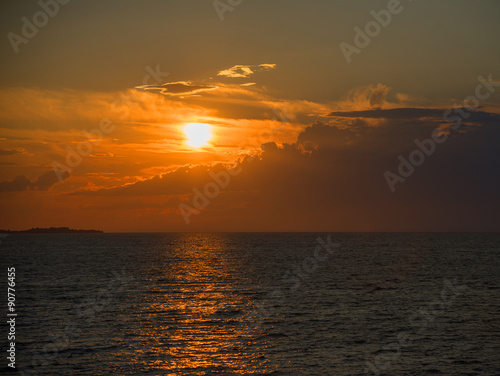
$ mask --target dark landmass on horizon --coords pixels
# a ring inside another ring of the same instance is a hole
[[[68,227],[51,227],[49,228],[32,228],[28,230],[10,231],[12,230],[1,230],[0,228],[0,233],[14,234],[21,233],[43,234],[47,233],[51,234],[72,233],[104,233],[100,230],[87,230],[71,229]]]

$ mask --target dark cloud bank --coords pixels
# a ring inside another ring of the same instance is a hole
[[[32,182],[25,175],[20,175],[11,181],[6,181],[0,182],[0,192],[17,192],[31,190],[47,191],[54,185],[60,181],[56,174],[52,171],[47,171],[41,175]],[[65,179],[69,177],[69,172],[63,172],[61,176]]]
[[[238,166],[241,170],[199,214],[191,216],[191,224],[185,226],[186,231],[208,230],[231,231],[499,231],[500,186],[499,115],[477,112],[470,121],[448,134],[446,141],[435,145],[435,149],[404,181],[395,183],[395,192],[391,192],[384,174],[387,170],[397,175],[400,155],[406,160],[417,147],[413,140],[429,139],[436,124],[442,121],[442,110],[400,109],[350,113],[358,119],[353,126],[341,128],[332,125],[317,123],[305,129],[299,136],[296,143],[279,147],[274,143],[263,144],[260,157],[240,161]],[[94,192],[81,192],[77,194],[125,196],[144,195],[182,195],[184,204],[193,206],[193,187],[202,192],[207,183],[214,181],[210,174],[226,170],[222,165],[209,168],[205,166],[181,168],[173,172],[131,185]],[[385,119],[381,125],[376,127],[365,125],[363,117]],[[182,216],[178,215],[180,224],[184,225]]]

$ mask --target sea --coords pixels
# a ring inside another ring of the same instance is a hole
[[[500,375],[500,233],[109,233],[98,234],[12,234],[0,239],[3,329],[0,341],[2,348],[1,370],[24,375],[352,375]],[[8,334],[14,334],[15,340],[8,340]]]

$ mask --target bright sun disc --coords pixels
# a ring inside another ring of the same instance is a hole
[[[199,123],[190,123],[185,126],[184,131],[187,141],[188,145],[197,148],[208,144],[208,141],[212,138],[211,127],[209,124]]]

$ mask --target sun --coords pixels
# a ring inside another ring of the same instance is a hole
[[[209,140],[212,138],[211,125],[203,123],[190,123],[185,125],[184,130],[185,135],[187,139],[187,144],[191,146],[196,148],[201,147],[207,145]]]

